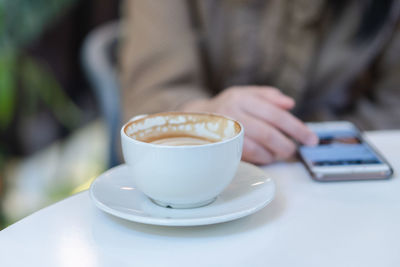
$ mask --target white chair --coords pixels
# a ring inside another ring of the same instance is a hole
[[[101,113],[106,122],[109,139],[108,149],[109,153],[108,167],[112,167],[120,163],[120,143],[119,132],[121,125],[120,92],[120,87],[117,75],[117,58],[116,53],[120,31],[119,23],[113,21],[100,26],[93,30],[89,34],[85,39],[83,44],[81,58],[83,68],[90,84],[93,89],[97,99]]]

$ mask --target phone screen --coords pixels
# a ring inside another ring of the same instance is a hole
[[[316,133],[319,137],[320,141],[318,145],[313,147],[305,146],[300,147],[300,152],[305,160],[311,165],[316,166],[335,166],[350,165],[373,164],[382,164],[381,160],[367,144],[362,142],[357,130],[348,129],[350,130],[339,129],[341,130],[317,131]]]

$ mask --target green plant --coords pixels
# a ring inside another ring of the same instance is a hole
[[[30,116],[39,110],[43,104],[52,112],[55,118],[68,129],[72,129],[78,125],[81,115],[80,109],[70,100],[46,63],[26,52],[26,47],[40,37],[42,33],[70,8],[78,0],[0,0],[0,138],[12,129],[19,117]],[[0,143],[0,208],[1,210],[1,199],[4,194],[5,184],[3,172],[7,159],[10,155],[9,144],[1,138]],[[0,209],[0,229],[4,226],[5,221]]]
[[[0,130],[5,130],[10,124],[15,116],[17,103],[23,114],[32,113],[37,109],[40,103],[44,103],[52,111],[59,122],[68,128],[73,128],[77,123],[76,118],[79,118],[79,110],[74,104],[66,95],[50,70],[45,63],[31,56],[24,52],[24,47],[38,38],[45,29],[59,16],[77,1],[75,0],[0,0]]]

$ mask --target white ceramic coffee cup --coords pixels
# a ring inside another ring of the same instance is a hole
[[[138,116],[131,120],[122,127],[121,132],[122,150],[125,161],[129,168],[136,187],[156,203],[162,206],[176,208],[192,208],[206,205],[210,203],[227,187],[234,177],[241,158],[244,132],[243,126],[237,121],[220,115],[205,113],[170,112]],[[185,134],[197,137],[212,140],[212,143],[197,145],[188,145],[174,146],[150,143],[148,139],[174,135],[179,136]]]

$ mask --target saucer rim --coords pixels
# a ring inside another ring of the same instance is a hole
[[[94,190],[95,185],[100,181],[100,177],[116,171],[118,169],[126,168],[127,164],[120,164],[100,174],[92,183],[89,189],[89,194],[96,207],[109,214],[125,220],[144,224],[164,226],[196,226],[216,224],[231,221],[248,216],[260,210],[269,204],[275,198],[276,190],[276,186],[274,180],[269,177],[265,173],[265,180],[269,180],[270,194],[264,200],[250,208],[233,212],[226,214],[214,216],[195,218],[173,218],[151,217],[140,216],[116,210],[100,201],[95,195]],[[246,164],[250,165],[261,170],[259,167],[249,163],[241,161],[239,165]],[[219,195],[216,200],[208,205],[208,207],[212,205],[218,200]],[[136,189],[134,190],[140,193],[140,190]],[[187,209],[190,210],[194,210],[198,208]],[[153,203],[151,204],[155,205],[157,204]]]

